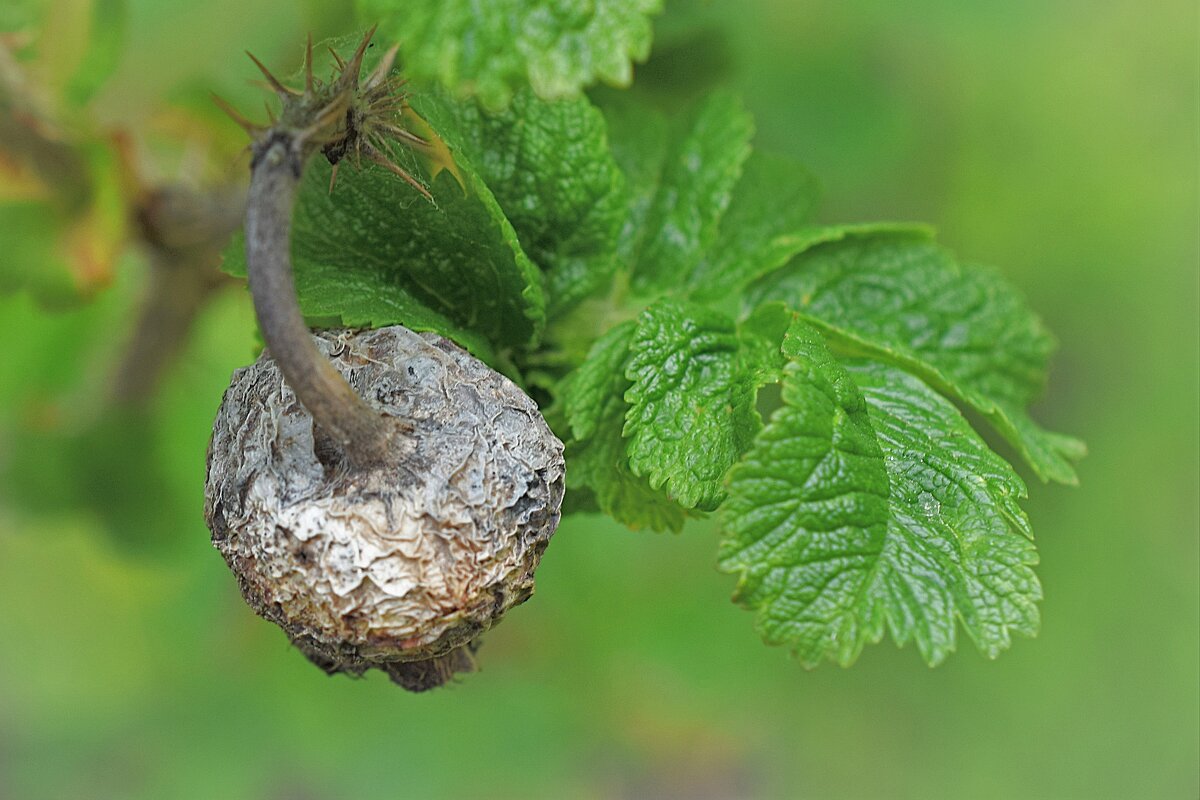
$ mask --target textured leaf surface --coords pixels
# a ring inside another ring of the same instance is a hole
[[[780,342],[764,342],[757,327],[741,332],[732,319],[700,306],[667,299],[651,306],[639,317],[625,374],[632,383],[625,396],[629,404],[625,434],[629,439],[629,460],[634,474],[647,477],[652,488],[664,491],[684,507],[714,510],[724,498],[723,476],[749,446],[762,423],[754,406],[758,387],[775,362]]]
[[[721,510],[726,536],[720,551],[721,568],[741,574],[734,599],[757,611],[757,628],[768,643],[789,645],[805,665],[814,666],[827,658],[844,664],[852,662],[873,629],[872,604],[867,593],[885,545],[888,522],[888,479],[884,458],[869,419],[866,402],[845,369],[835,361],[814,329],[800,322],[792,327],[786,347],[790,358],[782,383],[783,404],[730,475],[730,496]]]
[[[676,287],[687,278],[716,239],[721,218],[729,205],[733,190],[750,150],[749,142],[753,129],[752,119],[733,95],[718,91],[711,95],[676,125],[670,133],[656,192],[646,211],[645,234],[632,271],[634,288],[641,292],[650,293]]]
[[[769,643],[790,645],[807,667],[828,659],[847,666],[867,643],[879,641],[887,631],[899,645],[913,640],[925,661],[936,665],[955,649],[958,620],[986,656],[993,657],[1010,644],[1011,633],[1036,634],[1041,590],[1032,568],[1037,559],[1019,501],[1026,487],[1005,460],[990,451],[953,405],[919,379],[898,368],[865,361],[837,364],[815,329],[800,320],[792,326],[783,350],[792,360],[784,372],[783,406],[773,417],[743,461],[731,473],[730,498],[722,510],[727,536],[721,551],[721,567],[741,574],[736,598],[758,612],[758,628]]]
[[[383,36],[404,43],[406,70],[415,77],[436,79],[459,95],[477,95],[488,107],[499,108],[509,101],[515,89],[530,84],[539,95],[549,98],[570,96],[597,81],[623,86],[631,83],[633,62],[648,57],[652,36],[651,17],[661,11],[662,0],[490,0],[484,4],[475,0],[358,0],[360,16],[368,25],[379,20]]]
[[[769,299],[783,300],[803,312],[826,332],[841,339],[842,346],[896,363],[980,412],[1018,449],[1039,476],[1068,484],[1076,481],[1071,461],[1083,455],[1081,442],[1042,430],[1023,409],[1041,391],[1053,342],[1046,329],[1013,288],[995,273],[984,268],[958,265],[940,246],[911,235],[879,234],[844,238],[805,250],[789,264],[754,284],[749,293],[751,302]]]
[[[1038,562],[1027,519],[1017,502],[1025,496],[1025,486],[1009,464],[989,449],[952,404],[917,378],[894,367],[865,362],[850,366],[850,373],[863,391],[888,470],[890,515],[887,541],[870,592],[877,607],[881,609],[892,637],[901,645],[911,639],[927,662],[937,664],[955,649],[956,617],[985,656],[994,657],[1010,645],[1010,633],[1037,634],[1041,588],[1031,567]]]
[[[538,336],[544,321],[544,298],[540,274],[521,248],[518,237],[487,186],[464,155],[455,155],[466,189],[445,169],[427,182],[437,204],[429,204],[402,180],[377,167],[344,169],[333,192],[329,193],[330,167],[322,158],[310,159],[293,218],[293,259],[300,304],[307,316],[338,316],[348,326],[400,324],[442,332],[468,346],[485,341],[498,347],[526,345]],[[236,275],[245,275],[244,246],[239,236],[226,251],[225,269]]]
[[[489,112],[472,102],[449,102],[439,94],[414,97],[412,103],[443,137],[453,152],[463,154],[490,189],[515,230],[526,254],[547,274],[547,301],[553,316],[606,285],[615,270],[617,238],[626,215],[625,180],[607,146],[605,119],[585,98],[546,102],[527,89],[518,91],[505,111]]]
[[[651,488],[648,481],[633,474],[630,468],[623,431],[629,406],[624,397],[632,382],[625,375],[637,324],[629,322],[617,326],[597,340],[585,362],[568,377],[562,390],[566,415],[572,437],[567,446],[569,468],[567,478],[568,488],[590,490],[599,509],[630,527],[679,531],[685,519],[685,510],[664,494]]]

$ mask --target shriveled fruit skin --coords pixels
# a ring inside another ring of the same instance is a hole
[[[423,691],[473,667],[473,640],[533,593],[535,569],[558,523],[564,487],[563,445],[551,432],[533,401],[507,379],[446,339],[394,326],[364,332],[332,331],[315,334],[316,343],[361,397],[397,425],[388,464],[366,472],[354,471],[341,459],[338,446],[321,435],[268,354],[235,373],[218,412],[208,456],[205,514],[214,543],[236,575],[244,598],[257,613],[280,626],[303,652],[326,671],[356,674],[379,667],[406,688]]]

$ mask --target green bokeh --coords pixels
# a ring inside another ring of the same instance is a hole
[[[0,539],[0,796],[17,798],[730,797],[1195,797],[1200,789],[1200,610],[1198,554],[1198,192],[1197,15],[1193,2],[1016,2],[759,0],[752,3],[678,2],[661,24],[661,45],[696,81],[727,68],[756,116],[759,143],[802,159],[825,184],[825,220],[927,219],[962,257],[1002,266],[1049,321],[1062,343],[1040,420],[1089,441],[1078,491],[1034,485],[1029,506],[1041,554],[1043,632],[990,663],[968,647],[931,671],[910,648],[871,647],[854,668],[807,671],[757,640],[749,615],[728,602],[732,579],[715,572],[716,532],[699,524],[677,537],[631,533],[587,517],[564,523],[540,570],[537,596],[485,639],[482,673],[433,695],[409,696],[380,678],[326,678],[242,604],[200,518],[207,430],[230,371],[253,355],[253,321],[243,292],[231,288],[208,310],[146,421],[97,420],[89,412],[128,327],[141,269],[132,261],[97,305],[49,315],[21,296],[0,299]],[[130,2],[130,51],[95,103],[112,120],[138,113],[146,100],[197,82],[234,95],[251,71],[232,55],[247,47],[285,68],[306,28],[336,30],[342,19],[313,1],[307,14],[280,0],[199,3]],[[664,67],[645,68],[646,80],[669,93]],[[690,30],[718,30],[700,48],[686,48]]]

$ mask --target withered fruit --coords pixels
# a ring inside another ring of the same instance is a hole
[[[548,428],[534,402],[509,380],[443,337],[394,326],[370,331],[329,331],[313,335],[314,343],[360,397],[394,429],[384,459],[367,469],[349,463],[296,397],[268,352],[234,375],[218,413],[208,455],[205,512],[214,543],[236,575],[244,598],[258,614],[280,626],[301,651],[327,672],[357,675],[376,667],[409,690],[420,691],[444,684],[456,672],[473,670],[476,638],[532,594],[536,567],[558,523],[564,487],[563,445]]]

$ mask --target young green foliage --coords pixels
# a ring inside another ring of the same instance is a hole
[[[689,286],[693,298],[705,301],[718,301],[735,293],[752,277],[764,274],[783,265],[796,253],[805,248],[806,238],[797,231],[805,231],[816,209],[819,193],[818,183],[805,168],[789,158],[754,150],[746,162],[743,175],[736,185],[716,241],[690,275]]]
[[[802,662],[811,667],[826,659],[849,665],[867,642],[879,641],[886,629],[899,644],[912,640],[928,663],[940,663],[956,646],[956,620],[960,620],[981,651],[993,657],[1010,644],[1010,630],[1033,636],[1037,629],[1040,587],[1030,567],[1037,562],[1025,516],[1017,504],[1026,488],[1009,465],[990,451],[953,406],[914,376],[867,360],[838,364],[814,328],[798,318],[783,348],[791,360],[785,376],[782,408],[731,477],[731,499],[722,511],[729,536],[722,546],[721,567],[740,573],[738,600],[759,610],[758,625],[767,642],[791,645]]]
[[[668,145],[669,127],[665,115],[655,109],[617,94],[604,107],[604,116],[607,126],[609,147],[619,168],[624,175],[627,198],[627,213],[620,231],[617,252],[618,263],[627,266],[633,264],[647,229],[646,218],[658,188]]]
[[[567,476],[568,490],[590,490],[599,509],[632,528],[648,527],[654,530],[681,530],[686,514],[679,505],[651,487],[646,479],[637,477],[632,471],[623,434],[629,409],[625,396],[632,382],[627,376],[630,359],[630,347],[638,327],[632,321],[613,328],[597,340],[586,360],[564,383],[562,390],[570,435],[567,454],[571,468]]]
[[[862,361],[849,363],[848,370],[866,398],[871,420],[884,455],[889,477],[889,527],[876,589],[889,631],[898,643],[914,640],[921,654],[931,665],[940,662],[955,646],[954,619],[958,618],[979,649],[991,658],[1010,645],[1010,631],[1034,636],[1040,623],[1036,602],[1041,599],[1041,589],[1031,567],[1038,562],[1028,521],[1017,501],[1027,495],[1024,484],[1009,464],[991,451],[952,405],[916,377],[893,367]]]
[[[468,332],[497,347],[523,345],[538,335],[544,320],[544,299],[538,272],[521,249],[516,234],[486,187],[468,172],[468,194],[446,170],[428,183],[437,206],[431,205],[383,168],[367,168],[329,191],[330,165],[316,158],[306,172],[293,220],[293,262],[302,311],[317,319],[334,317],[347,326],[381,326],[403,322],[419,329],[431,329],[451,335]],[[239,236],[226,251],[225,269],[236,276],[245,275],[244,248]]]
[[[799,321],[789,329],[785,352],[789,358],[782,382],[782,404],[741,464],[734,468],[730,483],[731,496],[722,513],[726,536],[719,561],[724,569],[741,573],[735,599],[759,611],[758,629],[768,643],[789,643],[802,662],[811,667],[826,658],[845,664],[852,662],[870,636],[874,604],[867,591],[888,539],[888,477],[884,457],[872,427],[864,397],[843,366],[832,357],[816,330]]]
[[[625,373],[631,384],[624,396],[629,405],[624,429],[631,468],[635,475],[646,476],[652,489],[663,491],[682,506],[707,511],[717,509],[724,497],[724,475],[746,450],[762,425],[754,404],[762,376],[770,372],[773,354],[753,325],[739,329],[734,320],[717,311],[672,300],[660,300],[641,313],[630,346],[631,354]]]

